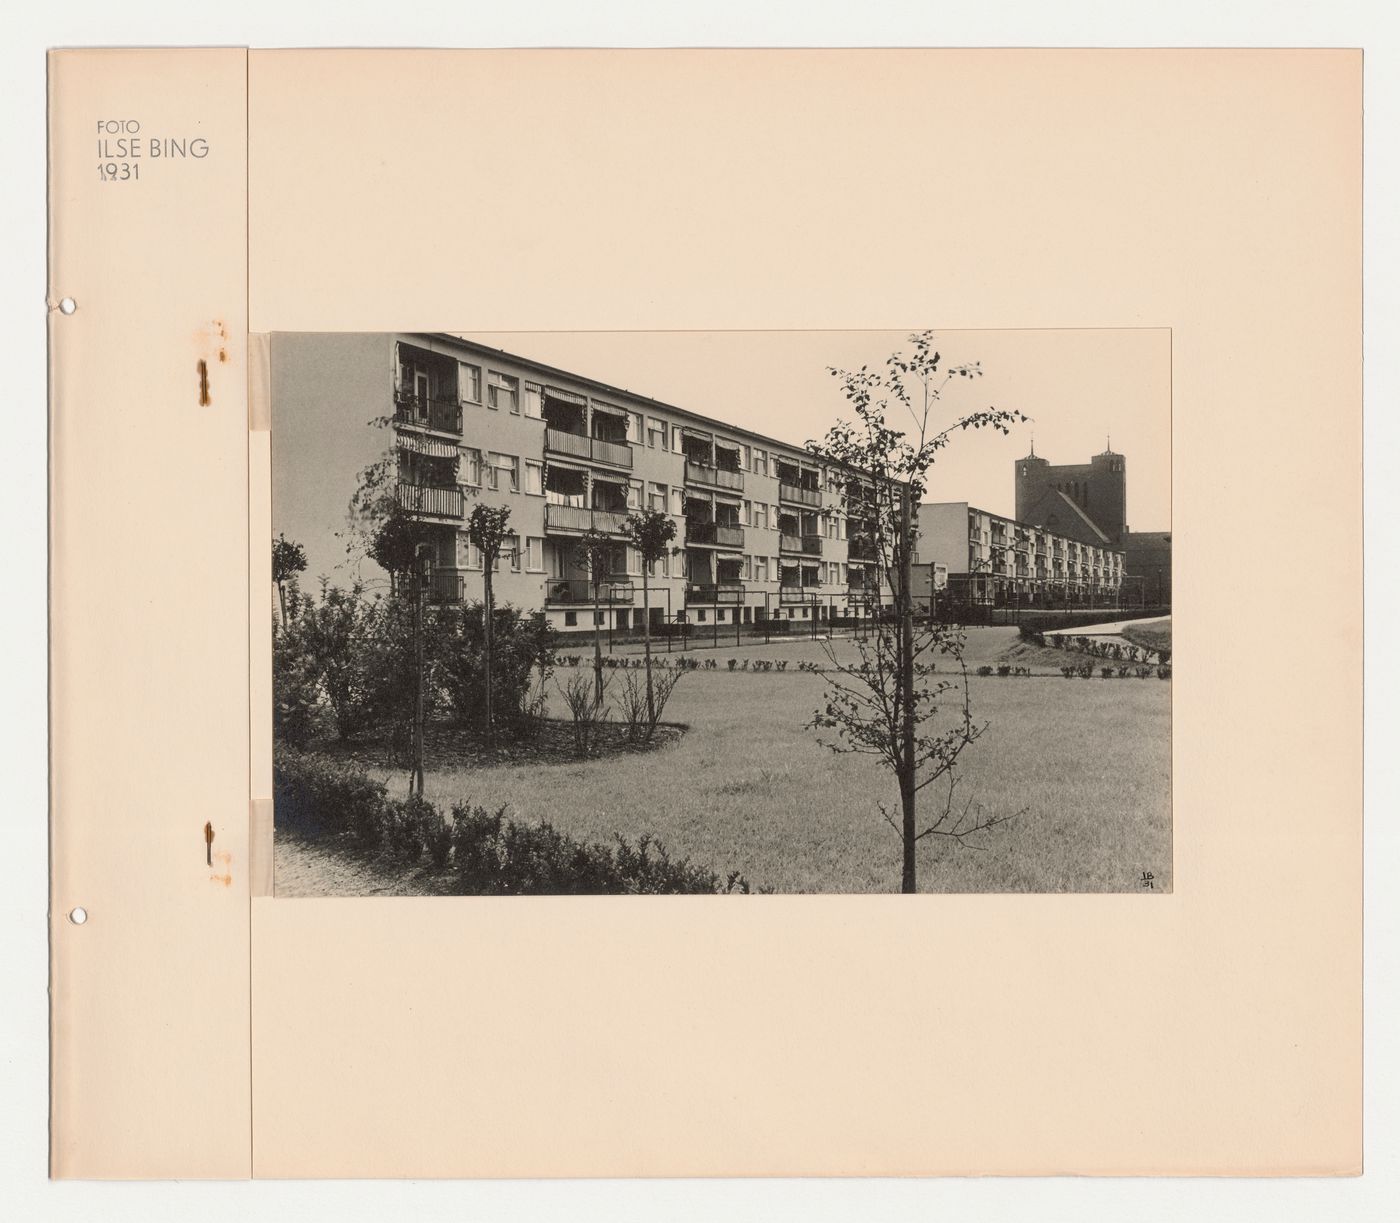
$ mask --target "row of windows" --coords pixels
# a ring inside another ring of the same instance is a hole
[[[479,365],[459,361],[459,396],[463,405],[474,405],[535,419],[543,419],[544,386],[526,381],[522,397],[520,378],[487,369],[483,384],[483,368]],[[631,443],[674,453],[683,453],[684,428],[658,418],[619,408],[610,409],[625,414],[627,422],[626,437]],[[740,470],[763,476],[776,476],[780,453],[742,443],[722,443],[724,447],[738,451]],[[796,458],[785,458],[786,462],[796,465]]]

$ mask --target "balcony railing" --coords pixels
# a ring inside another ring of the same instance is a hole
[[[466,571],[460,568],[448,567],[435,568],[428,575],[425,594],[429,601],[443,603],[462,603],[465,599]]]
[[[429,516],[460,519],[463,514],[463,500],[461,490],[457,487],[422,485],[400,482],[397,486],[397,499],[400,506],[412,513]]]
[[[798,586],[780,585],[780,603],[806,603],[815,601],[821,597],[821,591],[820,582]]]
[[[820,490],[808,488],[804,486],[780,481],[779,486],[779,501],[786,501],[807,506],[818,507],[822,504],[822,496]]]
[[[821,556],[823,549],[823,544],[821,535],[803,535],[801,542],[801,549],[804,554],[814,556]]]
[[[627,514],[623,512],[549,503],[545,507],[545,530],[576,532],[582,533],[591,530],[613,535],[622,535]]]
[[[545,604],[591,604],[595,601],[592,582],[586,578],[574,579],[549,579],[545,585]],[[635,596],[635,590],[630,579],[610,579],[599,584],[597,596],[599,604],[633,603]]]
[[[875,547],[871,543],[853,540],[848,540],[848,561],[866,562],[875,560]]]
[[[803,540],[801,536],[787,533],[780,534],[779,547],[781,552],[795,552],[799,553],[803,551]]]
[[[724,523],[717,523],[701,520],[687,519],[685,541],[687,545],[710,545],[727,548],[742,548],[744,541],[744,528],[739,525]]]
[[[692,584],[687,586],[687,603],[694,604],[743,603],[745,588],[741,581],[721,581],[711,584]]]
[[[415,426],[458,436],[462,435],[462,410],[460,404],[450,401],[416,396],[410,392],[400,391],[395,393],[395,423]]]
[[[632,448],[626,443],[610,441],[547,426],[545,433],[545,449],[574,457],[592,460],[615,466],[629,468],[633,466]]]
[[[685,466],[685,477],[687,481],[694,484],[727,489],[743,490],[743,473],[713,466],[687,459]]]

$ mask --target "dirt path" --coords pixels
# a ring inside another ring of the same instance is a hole
[[[274,841],[274,895],[280,897],[314,897],[392,895],[431,895],[435,890],[414,870],[380,873],[368,863],[336,852],[325,847],[279,834]]]

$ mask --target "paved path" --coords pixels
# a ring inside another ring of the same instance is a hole
[[[364,863],[312,843],[285,836],[275,836],[274,841],[274,895],[280,897],[309,897],[431,894],[410,872],[380,874]]]
[[[1123,628],[1129,625],[1149,625],[1157,623],[1163,618],[1148,620],[1128,620],[1060,629],[1046,630],[1043,635],[1048,636],[1100,636],[1107,637],[1121,635]]]

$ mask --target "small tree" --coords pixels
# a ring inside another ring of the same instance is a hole
[[[642,561],[644,647],[647,693],[648,719],[654,724],[656,720],[650,639],[649,588],[649,567],[669,552],[677,533],[675,521],[662,510],[643,509],[627,517],[623,528],[638,551]]]
[[[284,628],[288,622],[287,585],[295,583],[297,574],[304,572],[307,567],[305,551],[300,544],[286,539],[285,534],[279,534],[272,547],[272,575],[278,591],[281,622]]]
[[[970,800],[959,812],[954,805],[959,757],[987,728],[973,721],[960,630],[932,623],[916,630],[912,584],[912,555],[917,539],[915,508],[923,498],[927,473],[937,455],[961,431],[989,427],[1008,434],[1012,424],[1027,419],[1019,411],[985,408],[960,417],[936,430],[930,415],[951,380],[980,378],[980,364],[944,367],[930,331],[911,336],[912,354],[891,354],[882,370],[831,370],[856,418],[836,423],[821,442],[808,442],[808,449],[844,472],[843,507],[865,524],[860,533],[882,575],[895,592],[894,617],[880,614],[877,585],[870,633],[858,643],[859,664],[841,664],[828,641],[828,700],[809,725],[837,732],[832,751],[873,754],[896,775],[902,815],[898,823],[882,803],[880,812],[901,837],[903,849],[902,891],[915,892],[917,842],[937,834],[966,845],[968,838],[1011,817],[974,814]],[[948,789],[942,811],[921,830],[918,820],[918,794],[938,781]],[[951,729],[936,734],[930,727],[944,696],[960,693],[960,708]],[[939,655],[953,662],[962,680],[932,679]],[[912,434],[901,428],[906,414],[914,426]]]
[[[487,741],[492,741],[494,724],[493,719],[492,671],[493,661],[493,624],[494,610],[493,581],[495,566],[499,561],[506,538],[510,509],[506,507],[492,507],[477,503],[466,521],[468,537],[480,552],[483,566],[484,592],[483,608],[485,683],[485,730]]]
[[[594,647],[595,697],[596,704],[601,707],[604,695],[604,683],[601,642],[602,638],[601,585],[607,574],[616,544],[610,536],[591,528],[578,541],[576,555],[578,562],[587,568],[593,597],[594,613]]]

